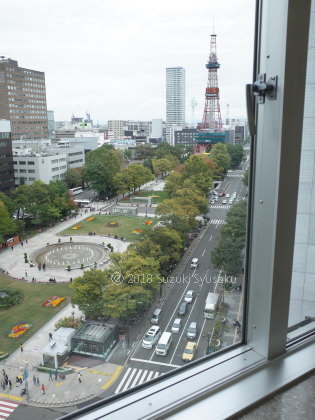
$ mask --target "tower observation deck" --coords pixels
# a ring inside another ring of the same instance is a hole
[[[208,70],[208,79],[205,94],[205,106],[200,131],[195,135],[196,142],[195,153],[204,152],[211,148],[212,144],[220,142],[222,143],[226,142],[227,137],[227,133],[222,130],[222,123],[219,99],[219,91],[217,70],[221,67],[217,59],[216,46],[216,35],[212,33],[210,41],[210,52],[208,61],[205,66]]]

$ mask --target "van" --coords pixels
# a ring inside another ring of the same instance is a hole
[[[199,259],[197,258],[193,258],[191,262],[191,268],[197,268],[199,264]]]
[[[171,344],[172,340],[172,333],[168,332],[163,332],[162,336],[161,337],[156,346],[155,353],[158,355],[166,356]]]
[[[160,319],[161,314],[161,310],[160,308],[156,308],[151,317],[151,323],[154,324],[158,324]]]

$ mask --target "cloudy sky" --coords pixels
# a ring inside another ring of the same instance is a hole
[[[214,29],[217,36],[217,53],[221,68],[218,72],[222,118],[226,117],[227,103],[230,109],[230,116],[245,116],[245,84],[251,81],[252,67],[254,22],[254,0],[160,0],[156,1],[140,0],[40,0],[3,0],[1,5],[0,22],[1,33],[0,54],[18,61],[18,66],[46,72],[47,109],[55,110],[55,120],[69,120],[72,114],[83,116],[87,110],[95,121],[104,122],[111,119],[149,120],[153,118],[165,118],[165,67],[180,66],[186,68],[186,121],[192,121],[192,97],[196,100],[195,121],[201,120],[204,106],[204,93],[207,81],[207,71],[204,67],[209,55],[210,35]]]

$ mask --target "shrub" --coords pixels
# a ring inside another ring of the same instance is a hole
[[[0,289],[0,292],[4,293],[8,296],[1,297],[0,300],[0,310],[3,310],[8,308],[21,302],[23,298],[23,293],[15,289]]]
[[[67,317],[60,319],[55,325],[55,330],[56,330],[61,327],[79,329],[83,324],[80,318]]]

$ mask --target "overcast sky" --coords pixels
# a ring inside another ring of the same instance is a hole
[[[222,119],[226,117],[227,103],[230,108],[230,116],[245,116],[245,84],[251,81],[252,70],[254,20],[254,0],[155,0],[89,0],[3,0],[1,4],[0,21],[1,35],[0,54],[18,61],[19,66],[45,72],[46,78],[47,108],[55,111],[55,120],[69,120],[72,114],[83,117],[87,110],[94,121],[105,122],[112,119],[150,120],[154,118],[165,118],[165,67],[180,66],[186,68],[186,121],[192,121],[191,100],[196,99],[195,121],[201,120],[204,106],[204,94],[207,81],[207,72],[205,65],[209,57],[210,35],[214,29],[217,36],[217,54],[221,67],[218,73]]]

